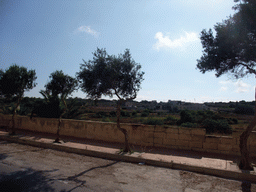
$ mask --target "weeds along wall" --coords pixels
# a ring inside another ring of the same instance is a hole
[[[138,124],[121,124],[121,127],[126,129],[128,131],[130,144],[151,147],[162,147],[166,148],[190,150],[205,152],[209,152],[225,154],[240,155],[239,148],[239,139],[241,132],[233,132],[232,136],[207,136],[205,130],[200,128],[192,128],[170,127],[166,128],[159,126],[155,126]],[[88,139],[92,139],[102,141],[124,143],[124,136],[122,132],[118,130],[115,123],[91,121],[73,120],[63,119],[61,126],[60,135]],[[56,134],[59,122],[58,119],[42,118],[34,118],[30,119],[29,117],[21,116],[17,116],[15,122],[17,129],[48,133]],[[256,156],[256,132],[252,132],[248,141],[248,145],[251,156]],[[0,115],[0,126],[8,127],[11,122],[11,115]]]

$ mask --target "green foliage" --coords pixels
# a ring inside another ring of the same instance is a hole
[[[66,111],[69,110],[66,101],[67,96],[71,94],[76,89],[78,85],[78,81],[68,75],[66,75],[61,71],[56,70],[55,72],[51,73],[50,77],[49,75],[50,80],[45,86],[45,90],[41,90],[40,92],[44,97],[46,101],[46,103],[41,105],[45,108],[43,109],[46,110],[51,110],[52,107],[56,110],[58,111],[54,112],[49,112],[49,114],[52,114],[54,118],[59,118],[66,113],[66,117],[71,116],[75,114],[75,111],[70,112]],[[53,106],[48,106],[52,102]],[[48,114],[47,117],[51,117]]]
[[[164,123],[163,119],[161,118],[156,118],[151,117],[147,118],[143,123],[145,124],[152,125],[163,125]]]
[[[112,111],[109,113],[111,117],[115,117],[116,115],[116,111]]]
[[[201,40],[203,48],[203,55],[198,61],[197,68],[203,73],[210,71],[215,71],[217,77],[218,77],[225,73],[229,72],[233,74],[237,78],[242,77],[248,74],[256,74],[255,65],[256,67],[256,48],[255,50],[256,42],[256,15],[255,17],[256,10],[256,6],[255,1],[247,0],[243,0],[243,3],[238,3],[234,9],[238,11],[232,16],[225,20],[220,23],[217,23],[214,27],[216,34],[214,37],[212,30],[208,30],[208,31],[204,29],[201,33]]]
[[[181,127],[196,128],[197,126],[197,124],[196,123],[186,122],[187,123],[183,123],[182,122]]]
[[[179,121],[178,120],[178,124],[179,124],[188,123],[186,122],[194,123],[195,121],[194,112],[186,110],[182,110],[180,113],[180,117],[181,117]]]
[[[133,111],[132,113],[132,117],[137,117],[137,111]]]
[[[121,110],[121,116],[124,117],[131,117],[131,114],[129,112]]]
[[[36,115],[36,116],[40,117],[49,118],[59,118],[61,114],[60,101],[58,97],[51,97],[49,98],[41,101],[41,100],[35,102],[34,107],[31,113],[31,118]]]
[[[80,107],[81,103],[77,101],[77,99],[75,98],[73,99],[69,99],[67,102],[67,106],[68,110],[66,111],[65,112],[63,115],[64,118],[69,119],[76,119],[83,113],[80,111]]]
[[[177,123],[177,119],[174,117],[170,115],[168,116],[164,119],[164,124],[173,125],[175,125]]]
[[[169,113],[176,113],[180,112],[180,111],[177,106],[173,106],[175,107],[169,107]]]
[[[93,116],[95,118],[104,118],[108,116],[106,112],[102,111],[98,111],[100,112],[96,112]]]
[[[102,120],[104,122],[111,122],[111,120],[107,117],[103,117]]]
[[[14,97],[21,98],[24,96],[24,92],[34,88],[36,85],[35,81],[37,77],[36,76],[35,70],[27,70],[27,68],[18,66],[19,65],[13,64],[15,65],[10,66],[5,72],[1,71],[0,76],[0,86],[1,94],[5,96],[7,98],[12,98]]]
[[[30,110],[31,109],[22,103],[20,104],[20,108],[21,109],[17,110],[17,114],[25,116],[29,114]]]
[[[15,107],[15,105],[16,104],[12,103],[8,105],[4,105],[2,108],[3,114],[12,114]]]
[[[151,112],[147,109],[146,108],[143,112],[142,110],[141,117],[148,117],[150,113]]]
[[[98,99],[103,95],[113,97],[111,96],[115,95],[120,99],[128,100],[126,99],[135,99],[136,95],[140,88],[140,85],[143,79],[144,72],[140,72],[141,66],[134,61],[131,57],[129,50],[125,50],[124,54],[121,54],[117,57],[108,55],[105,49],[98,49],[94,53],[93,60],[85,61],[80,67],[80,72],[76,74],[78,78],[81,82],[82,91],[86,92],[89,97],[93,99]]]
[[[216,132],[221,133],[230,134],[232,133],[232,129],[229,125],[227,120],[219,120],[207,119],[205,120],[204,120],[202,124],[204,128],[205,128],[207,133],[211,133]]]
[[[235,107],[235,111],[234,112],[238,114],[255,115],[254,114],[254,108],[252,106],[248,105],[244,104],[246,105],[240,104]]]
[[[238,124],[238,119],[234,118],[231,118],[227,119],[229,124]]]
[[[46,90],[44,91],[52,95],[53,97],[60,96],[61,99],[66,99],[68,95],[71,95],[73,91],[77,89],[78,83],[78,81],[70,76],[69,75],[65,75],[62,70],[60,71],[56,70],[55,72],[51,73],[50,77],[49,75],[50,81],[45,86]]]

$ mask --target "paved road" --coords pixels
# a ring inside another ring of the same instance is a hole
[[[55,191],[59,192],[100,191],[109,191],[113,192],[126,191],[134,191],[143,192],[150,191],[193,192],[234,192],[249,191],[256,192],[256,184],[245,182],[236,181],[209,176],[183,171],[155,167],[114,161],[90,157],[48,149],[44,149],[2,141],[0,141],[0,191],[10,192],[14,191],[35,192],[33,191],[51,192]]]

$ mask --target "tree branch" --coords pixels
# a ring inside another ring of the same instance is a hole
[[[247,65],[243,63],[239,63],[243,66],[246,67],[249,72],[252,73],[256,75],[256,70],[251,68]]]

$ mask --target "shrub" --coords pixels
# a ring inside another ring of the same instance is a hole
[[[238,120],[235,118],[229,118],[228,121],[229,124],[238,124]]]
[[[191,112],[187,110],[182,110],[180,114],[180,118],[181,117],[178,123],[180,124],[188,122],[194,123],[194,118]]]
[[[170,125],[175,125],[177,123],[177,119],[174,117],[170,115],[168,116],[164,119],[164,123]]]
[[[116,117],[116,111],[112,111],[109,113],[111,117]]]
[[[141,113],[141,117],[148,117],[150,112],[148,111],[150,110],[145,110]]]
[[[163,119],[157,118],[148,118],[142,123],[150,125],[163,125],[164,123]]]
[[[103,120],[101,121],[106,122],[111,122],[111,120],[107,117],[105,117],[101,119]]]
[[[187,123],[183,123],[182,122],[181,127],[196,128],[197,126],[197,124],[195,123],[185,122]]]
[[[207,133],[215,133],[213,132],[224,133],[228,134],[232,133],[232,129],[229,125],[227,120],[226,119],[222,120],[207,119],[205,120],[204,120],[202,124],[206,130]]]
[[[93,116],[95,118],[102,118],[107,117],[107,113],[103,111],[98,111],[100,112],[96,112]]]
[[[133,117],[137,117],[137,112],[135,111],[133,111],[132,114]]]
[[[246,105],[242,104],[244,105],[240,105],[236,106],[235,111],[235,113],[239,114],[243,114],[252,115],[254,114],[254,110],[252,106]]]
[[[121,112],[121,116],[124,117],[130,117],[131,116],[129,112],[125,111],[122,110]]]

